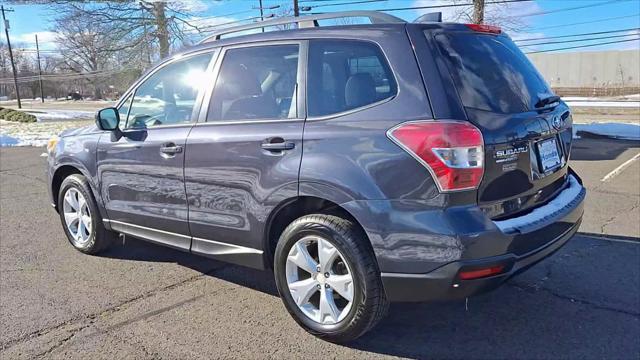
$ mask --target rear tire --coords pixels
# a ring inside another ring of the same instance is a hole
[[[308,332],[327,341],[341,343],[354,340],[373,328],[386,314],[388,305],[373,252],[361,230],[350,221],[333,215],[315,214],[301,217],[289,225],[281,235],[275,251],[274,270],[277,287],[284,304],[290,314]]]
[[[87,180],[83,175],[77,174],[72,174],[63,180],[58,196],[58,210],[65,233],[70,243],[78,250],[87,254],[96,254],[106,249],[112,242],[115,237],[115,234],[105,229],[95,200]]]

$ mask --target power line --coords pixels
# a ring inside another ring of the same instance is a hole
[[[198,18],[193,20],[190,20],[190,22],[194,22],[203,21],[211,19],[222,18],[236,15],[241,14],[252,12],[259,9],[250,9],[248,10],[244,10],[230,13],[226,14],[211,16]]]
[[[625,2],[631,0],[609,0],[611,1],[600,2],[598,3],[579,6],[565,8],[553,10],[535,12],[526,14],[517,15],[518,18],[534,16],[545,15],[553,13],[576,10],[581,9],[588,8],[605,5],[609,5],[615,3],[620,3]]]
[[[441,8],[456,7],[469,6],[473,6],[473,3],[461,3],[457,4],[449,4],[437,5],[421,6],[405,7],[385,9],[376,9],[373,11],[398,11],[409,10],[428,9]],[[534,1],[532,0],[504,0],[502,1],[493,1],[485,2],[485,5],[498,4],[514,3],[527,2]]]
[[[325,4],[315,5],[305,6],[308,10],[305,11],[321,7],[333,6],[348,5],[361,4],[368,3],[381,2],[385,2],[388,0],[359,0],[355,1],[337,3]]]
[[[540,27],[534,27],[530,29],[539,30],[566,27],[570,26],[588,24],[601,22],[621,19],[635,17],[639,17],[640,19],[640,13],[636,13],[638,14],[624,16],[612,17],[595,20],[589,21],[572,23],[568,23],[550,26]]]
[[[94,77],[107,76],[127,71],[136,70],[132,68],[122,68],[124,69],[102,70],[94,71],[90,72],[76,73],[48,74],[42,75],[42,80],[71,80],[84,79],[90,77]],[[30,75],[26,76],[18,77],[18,82],[23,83],[35,81],[39,80],[39,75]],[[7,83],[13,78],[0,78],[0,83]]]
[[[636,41],[640,40],[640,36],[639,38],[633,39],[622,40],[598,43],[576,46],[559,48],[543,50],[527,52],[526,54],[540,53],[564,50],[581,48],[590,47],[610,44],[614,44],[632,41]]]
[[[629,31],[640,30],[640,28],[629,28],[627,29],[613,30],[596,32],[584,33],[568,35],[554,36],[546,37],[532,38],[515,40],[515,42],[529,41],[538,40],[542,40],[562,38],[581,36],[588,35],[597,35],[613,33]]]
[[[253,17],[242,19],[232,21],[218,24],[216,24],[200,27],[200,32],[210,32],[219,30],[217,28],[222,26],[235,24],[237,23],[249,21],[254,20],[261,19],[260,15],[255,17]],[[272,14],[263,16],[265,18],[271,17],[274,15]],[[196,30],[194,28],[192,32],[199,32]]]
[[[303,3],[316,2],[323,2],[336,1],[334,0],[300,0],[299,3]]]
[[[626,34],[609,36],[597,37],[585,39],[564,40],[560,41],[545,42],[537,43],[527,43],[526,46],[541,46],[555,44],[569,43],[576,42],[592,41],[595,40],[608,39],[626,37],[638,35],[638,33],[634,34]]]

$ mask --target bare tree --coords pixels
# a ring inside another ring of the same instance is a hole
[[[178,42],[190,41],[185,30],[200,31],[197,25],[191,23],[193,10],[186,1],[155,1],[149,0],[88,2],[72,0],[50,0],[50,7],[57,14],[63,14],[56,18],[56,23],[70,14],[77,16],[83,21],[101,24],[108,27],[111,33],[123,35],[119,46],[132,48],[144,42],[147,51],[157,47],[159,58],[168,57],[172,45]]]
[[[472,17],[473,23],[478,24],[482,24],[484,21],[484,15],[485,1],[483,0],[473,0],[473,15]]]
[[[447,5],[454,4],[459,6],[436,9],[423,10],[424,12],[437,11],[442,11],[445,22],[446,21],[469,23],[483,23],[497,25],[510,32],[521,32],[527,28],[527,24],[522,18],[518,17],[518,13],[521,13],[526,7],[536,6],[525,2],[521,3],[487,3],[486,0],[473,0],[472,4],[467,0],[440,0],[435,4]],[[415,5],[434,5],[434,0],[422,0]],[[470,4],[467,6],[461,6],[464,4]]]

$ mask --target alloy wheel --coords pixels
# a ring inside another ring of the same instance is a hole
[[[69,188],[64,196],[63,211],[65,224],[72,238],[72,243],[77,247],[84,247],[90,239],[92,228],[92,220],[89,206],[83,194],[75,188]]]
[[[300,310],[310,319],[321,324],[329,325],[336,324],[346,317],[352,306],[354,294],[354,287],[353,274],[344,257],[334,245],[326,239],[314,235],[305,237],[299,240],[291,247],[286,260],[286,276],[288,288],[293,299]]]

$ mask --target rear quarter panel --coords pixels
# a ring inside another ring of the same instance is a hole
[[[394,27],[379,31],[368,31],[361,33],[359,38],[376,43],[385,55],[394,75],[398,88],[397,95],[389,100],[344,113],[307,119],[304,132],[304,151],[300,172],[300,196],[317,195],[332,196],[325,191],[332,188],[336,190],[335,199],[328,200],[399,199],[405,198],[427,199],[436,195],[437,191],[428,171],[387,137],[386,131],[404,121],[431,119],[432,113],[412,48],[403,27]]]

